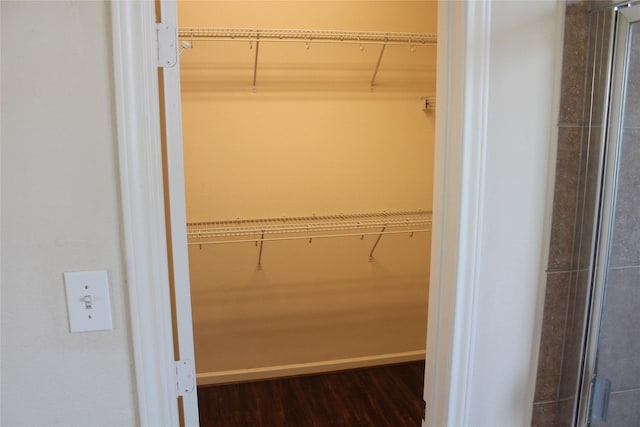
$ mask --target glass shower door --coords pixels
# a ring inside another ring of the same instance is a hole
[[[615,40],[607,141],[600,226],[598,232],[599,248],[596,255],[595,282],[591,318],[592,330],[591,343],[586,352],[584,381],[588,405],[581,405],[579,425],[630,427],[640,427],[640,3],[618,10]]]

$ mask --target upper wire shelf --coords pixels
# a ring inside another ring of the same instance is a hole
[[[326,30],[290,29],[227,28],[211,27],[182,27],[177,30],[179,38],[185,40],[210,40],[233,41],[278,41],[301,42],[333,42],[356,43],[394,44],[417,45],[434,45],[438,42],[436,34],[420,33],[394,32],[341,31]]]
[[[419,45],[432,46],[437,46],[437,35],[428,33],[384,32],[351,31],[289,29],[226,28],[217,27],[180,27],[178,31],[178,36],[182,41],[182,48],[179,53],[180,55],[187,49],[193,48],[193,41],[237,41],[248,42],[251,49],[255,44],[252,87],[256,91],[257,74],[259,59],[259,47],[262,42],[305,42],[308,48],[311,43],[354,43],[362,45],[367,44],[376,44],[381,46],[370,83],[370,89],[373,90],[385,50],[387,45],[410,45],[412,51]]]
[[[187,224],[188,245],[201,245],[254,242],[260,246],[258,265],[261,266],[263,243],[269,241],[298,240],[302,239],[311,241],[317,238],[327,238],[357,236],[362,238],[366,235],[376,235],[377,237],[369,255],[369,261],[373,260],[373,254],[382,236],[386,234],[407,234],[422,233],[431,231],[431,212],[423,210],[415,211],[385,212],[362,214],[345,214],[321,216],[244,219],[203,222],[191,222]]]

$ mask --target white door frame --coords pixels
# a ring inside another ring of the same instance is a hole
[[[123,227],[125,263],[126,270],[139,422],[140,426],[179,426],[175,373],[165,219],[160,135],[157,57],[156,47],[155,6],[153,1],[115,1],[111,2],[114,57],[114,76]]]
[[[429,291],[429,310],[424,389],[424,400],[427,404],[424,426],[464,426],[467,386],[473,347],[475,294],[478,283],[478,251],[483,210],[484,172],[487,141],[486,123],[490,49],[490,2],[453,3],[438,9],[438,53],[436,139],[434,166],[434,185],[431,272]],[[452,32],[466,24],[469,29],[456,35]]]
[[[425,396],[429,402],[426,426],[525,425],[530,420],[541,317],[541,301],[545,243],[548,239],[549,164],[553,164],[555,120],[557,113],[558,54],[564,11],[562,2],[441,2],[439,6],[438,90],[434,218]],[[114,0],[111,4],[114,52],[115,88],[123,219],[123,230],[140,426],[178,426],[163,195],[155,40],[155,7],[153,1]],[[529,41],[543,44],[539,64],[528,76],[526,68],[508,67],[509,45],[504,47],[500,35],[510,21],[527,23],[535,18],[534,26],[523,26],[520,41],[525,51]],[[502,125],[526,128],[527,161],[504,162],[504,156],[512,153]],[[527,80],[519,92],[532,98],[520,102],[508,82],[509,72],[525,73]],[[500,186],[514,176],[521,180],[519,192]],[[504,94],[513,96],[514,105],[502,105]],[[504,82],[492,82],[490,77],[507,75]],[[507,221],[510,228],[504,232],[498,227]],[[539,25],[552,19],[551,28]],[[538,204],[530,209],[531,199]],[[508,263],[506,270],[497,264]],[[519,277],[515,284],[505,283]]]

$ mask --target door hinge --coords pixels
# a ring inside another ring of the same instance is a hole
[[[157,23],[156,26],[157,52],[157,66],[165,68],[168,67],[172,67],[176,65],[178,57],[177,47],[178,43],[177,31],[175,27],[169,24]]]
[[[611,387],[611,381],[608,379],[595,376],[592,383],[593,390],[591,403],[591,407],[589,413],[590,422],[593,421],[600,421],[605,422],[607,418],[608,407]]]
[[[182,396],[186,394],[194,391],[196,386],[196,376],[195,372],[194,363],[192,360],[180,360],[175,362],[176,376],[176,380],[177,392],[178,396]]]

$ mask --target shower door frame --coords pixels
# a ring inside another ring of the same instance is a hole
[[[594,232],[595,242],[593,260],[591,295],[586,321],[584,354],[581,373],[578,386],[579,396],[576,409],[576,425],[582,427],[590,424],[591,413],[597,366],[598,347],[602,318],[605,307],[606,279],[611,246],[613,225],[615,210],[617,182],[621,144],[620,138],[622,132],[624,93],[627,68],[629,25],[640,20],[640,1],[629,6],[616,10],[612,17],[611,33],[609,51],[609,79],[608,92],[603,98],[606,103],[604,107],[607,115],[602,135],[604,150],[602,162],[602,171],[599,216]]]

